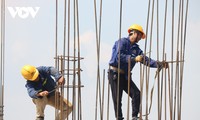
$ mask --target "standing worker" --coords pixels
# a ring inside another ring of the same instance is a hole
[[[53,67],[41,66],[36,68],[36,67],[30,65],[26,65],[21,69],[21,73],[22,75],[27,81],[25,86],[26,86],[29,96],[32,98],[33,102],[36,106],[36,120],[44,120],[44,112],[46,105],[50,105],[60,110],[60,105],[62,101],[63,103],[63,120],[72,112],[72,104],[61,96],[60,94],[55,98],[56,81],[58,84],[59,85],[64,85],[65,81],[64,77],[60,74],[58,70]],[[57,117],[56,115],[56,120],[61,120],[61,116],[59,113]],[[57,99],[57,103],[55,106],[55,99]]]
[[[166,62],[161,62],[153,60],[152,59],[147,57],[139,47],[138,43],[141,39],[145,39],[145,34],[141,26],[136,24],[133,25],[128,28],[128,32],[129,36],[127,37],[122,38],[115,42],[115,43],[112,49],[112,54],[111,58],[109,62],[109,66],[108,75],[109,83],[111,86],[112,95],[115,113],[116,120],[123,120],[122,107],[121,109],[122,103],[122,97],[123,89],[128,95],[128,59],[130,59],[130,70],[132,70],[136,63],[139,62],[143,63],[153,68],[157,68],[161,69],[164,67],[168,68],[168,63]],[[132,99],[132,120],[138,120],[138,116],[140,104],[140,91],[131,78],[129,85],[130,83],[130,95],[129,95]],[[120,74],[119,83],[119,89],[118,86],[118,73]],[[120,66],[118,66],[118,62],[120,62]]]

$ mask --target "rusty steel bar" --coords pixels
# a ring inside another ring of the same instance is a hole
[[[128,60],[128,82],[127,80],[128,84],[128,92],[127,105],[127,120],[129,120],[129,113],[130,99],[130,86],[131,74],[131,70],[130,69],[131,65],[131,61],[129,57]]]
[[[66,55],[64,59],[65,61],[66,59],[65,58],[67,58],[67,70],[66,69],[67,73],[66,76],[67,74],[67,85],[69,85],[69,81],[70,73],[69,75],[70,66],[70,62],[69,64],[70,60],[69,62],[70,56],[70,17],[71,19],[70,14],[71,16],[70,11],[71,13],[70,8],[70,0],[68,0],[68,20],[67,18],[68,22],[67,30],[68,28],[67,32],[68,30],[67,37],[67,45],[68,43],[67,50],[67,57]],[[67,100],[69,100],[69,88],[67,88],[67,94],[66,92],[67,96]],[[67,116],[67,120],[69,119]]]
[[[108,83],[108,86],[107,87],[108,90],[107,91],[108,91],[108,96],[107,96],[107,120],[109,120],[109,105],[110,105],[110,84]],[[108,81],[109,82],[109,81]]]
[[[183,40],[184,38],[183,45],[183,54],[182,52],[183,55],[181,59],[182,60],[184,61],[185,53],[186,38],[187,23],[187,19],[188,11],[189,0],[187,0],[186,5],[185,20],[184,32],[184,36]],[[180,114],[179,115],[181,120],[182,103],[182,96],[183,82],[183,77],[184,63],[182,63],[181,66],[181,73],[179,74],[181,74],[180,78],[181,76],[180,81],[180,109],[179,107],[180,111]]]
[[[100,108],[99,106],[100,110],[100,118],[101,120],[103,119],[101,113],[102,110],[101,105],[101,91],[100,76],[100,64],[99,66],[100,58],[100,35],[99,35],[101,31],[100,28],[101,30],[101,13],[102,7],[100,4],[100,19],[99,24],[99,28],[98,30],[97,19],[97,7],[96,9],[97,5],[96,0],[94,0],[94,8],[95,22],[96,38],[97,55],[97,76],[96,91],[96,98],[95,113],[95,120],[97,120],[97,113],[98,109],[97,111],[98,105],[98,99],[100,104]],[[102,4],[102,1],[101,2]]]
[[[105,68],[103,71],[103,80],[102,93],[102,98],[101,109],[102,107],[100,114],[101,112],[101,117],[103,120],[103,114],[104,116],[103,112],[104,114],[104,98],[105,84]]]
[[[0,66],[0,120],[3,120],[4,118],[4,68],[5,64],[4,66],[5,62],[4,64],[5,60],[5,0],[1,0],[0,4],[1,2],[1,31],[0,35],[1,37],[1,41],[0,50],[1,52],[0,63],[1,61]]]
[[[143,86],[145,71],[146,66],[145,68],[144,64],[142,68],[142,66],[140,63],[140,90],[141,88],[140,102],[141,103],[140,106],[140,111],[139,109],[140,117],[139,115],[140,119],[141,120],[142,118],[142,100]],[[150,16],[151,0],[149,0],[148,5],[148,10],[146,24],[146,38],[145,42],[144,53],[148,53],[146,52],[147,50],[147,44],[148,38],[147,40],[148,34],[148,29]],[[143,63],[146,64],[146,62],[144,59]],[[146,114],[148,114],[148,111],[146,111]],[[147,120],[147,117],[146,118]]]
[[[116,120],[118,120],[118,115],[119,115],[118,111],[119,107],[119,87],[120,75],[120,71],[119,73],[120,69],[120,53],[121,55],[120,51],[119,47],[120,49],[120,41],[118,44],[118,51],[119,49],[118,53],[119,51],[118,57],[118,61],[119,59],[118,64],[118,72],[117,87],[117,115]],[[122,0],[120,0],[120,13],[119,20],[120,18],[119,27],[119,39],[121,39],[121,35],[122,25],[122,12],[123,14],[122,10],[123,6],[122,4],[123,4]]]

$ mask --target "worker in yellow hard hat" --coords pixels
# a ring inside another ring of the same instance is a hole
[[[122,105],[122,94],[124,90],[127,94],[128,92],[128,61],[130,58],[130,71],[134,68],[135,64],[139,62],[144,64],[153,68],[157,68],[162,69],[163,67],[167,68],[169,63],[156,61],[144,55],[143,51],[140,49],[138,44],[137,44],[141,39],[145,39],[146,36],[141,26],[137,24],[132,24],[128,29],[128,37],[121,38],[115,42],[115,43],[112,49],[112,55],[110,60],[109,63],[108,75],[109,83],[111,86],[112,96],[113,100],[116,119],[117,120],[124,120],[121,107]],[[140,91],[131,78],[130,83],[130,95],[129,95],[132,99],[132,120],[139,120],[138,117],[140,102]],[[118,79],[119,81],[119,86],[118,83]],[[120,76],[120,78],[117,77]]]
[[[64,114],[62,120],[66,120],[65,119],[72,111],[72,104],[62,96],[58,93],[58,96],[56,96],[57,104],[55,101],[55,90],[57,87],[56,81],[58,84],[59,85],[64,85],[65,81],[64,77],[60,74],[58,70],[53,67],[43,66],[37,67],[37,68],[31,65],[26,65],[21,69],[21,73],[23,77],[27,80],[25,85],[27,89],[29,96],[32,98],[33,102],[36,106],[36,120],[44,120],[44,113],[45,107],[46,105],[50,105],[56,108],[57,109],[60,109],[60,104],[63,105]],[[56,117],[56,120],[61,120],[61,116],[59,113]]]

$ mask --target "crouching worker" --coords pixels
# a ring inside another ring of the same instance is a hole
[[[21,73],[23,77],[27,80],[26,83],[25,88],[26,86],[29,96],[32,98],[33,102],[36,106],[36,120],[44,120],[44,112],[46,105],[48,105],[52,106],[57,109],[60,110],[60,108],[56,106],[60,106],[59,104],[63,102],[63,115],[62,120],[65,120],[67,117],[72,111],[72,105],[69,101],[65,99],[58,93],[59,94],[56,99],[57,103],[55,106],[55,94],[56,82],[58,82],[58,85],[61,85],[65,83],[65,81],[64,77],[60,74],[58,70],[53,67],[41,66],[36,68],[36,67],[30,65],[26,65],[21,69]],[[60,114],[59,113],[57,117],[56,115],[56,120],[61,120]]]

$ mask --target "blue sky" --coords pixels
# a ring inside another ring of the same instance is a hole
[[[31,120],[35,118],[35,107],[27,93],[25,86],[25,82],[20,73],[21,67],[25,64],[31,64],[37,66],[43,65],[54,66],[55,48],[55,0],[6,0],[6,33],[5,39],[6,43],[5,50],[5,88],[4,103],[5,109],[4,114],[4,119],[9,120]],[[81,50],[81,56],[85,58],[81,62],[81,67],[83,71],[81,75],[82,84],[85,86],[82,90],[83,118],[85,120],[94,120],[95,102],[96,78],[96,48],[95,35],[94,12],[93,0],[79,0],[79,10]],[[200,40],[198,33],[200,25],[200,15],[198,14],[200,1],[198,0],[190,0],[189,5],[187,37],[187,41],[185,57],[184,79],[183,88],[182,115],[182,120],[188,120],[186,119],[196,120],[198,119],[200,94],[198,94],[200,81],[200,76],[198,76],[200,55],[198,53]],[[101,50],[100,67],[101,71],[108,68],[108,62],[110,58],[112,45],[119,38],[119,5],[120,1],[112,0],[103,0],[102,28],[101,39]],[[148,0],[139,1],[131,0],[123,1],[122,36],[127,36],[127,29],[131,24],[136,23],[142,25],[145,31],[148,5]],[[13,18],[7,8],[8,7],[40,7],[40,8],[35,17],[28,16],[25,20],[17,16]],[[58,37],[59,41],[63,41],[63,1],[59,1],[59,32]],[[160,30],[163,30],[164,1],[160,1]],[[135,82],[139,88],[139,63],[132,72],[133,72]],[[47,107],[45,112],[47,120],[53,120],[54,113],[54,109]],[[157,98],[155,93],[153,107],[150,116],[151,119],[156,119],[156,102]],[[112,102],[110,100],[110,119],[114,119],[114,112]],[[156,58],[156,44],[153,43],[152,47],[152,58]],[[126,115],[126,100],[127,96],[124,93],[123,104],[124,115]],[[152,69],[150,78],[150,86],[152,86],[155,70]],[[58,52],[62,55],[62,42],[59,42],[59,47]],[[143,50],[144,47],[144,41],[140,41],[140,45]],[[153,32],[153,39],[156,39],[156,32]],[[171,20],[167,20],[167,24],[170,25]],[[160,39],[162,39],[162,32],[160,32]],[[178,5],[176,1],[176,10],[177,12]],[[73,34],[71,34],[71,40],[73,40]],[[169,34],[166,40],[170,40]],[[166,43],[170,46],[170,41]],[[98,5],[99,7],[99,1],[97,1]],[[176,14],[176,21],[178,15]],[[171,15],[169,11],[169,16]]]

